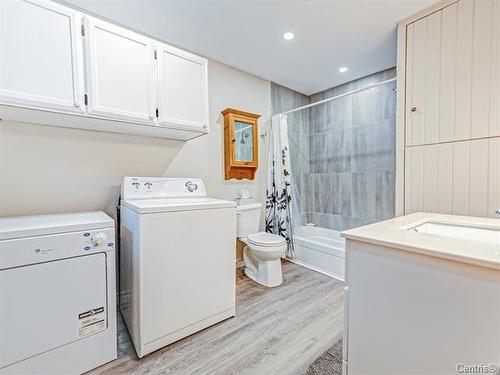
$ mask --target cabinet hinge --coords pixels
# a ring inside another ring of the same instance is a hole
[[[156,117],[159,118],[159,110],[157,107],[155,113],[156,113]]]
[[[84,94],[84,104],[87,105],[88,105],[88,98],[87,94]]]
[[[85,36],[85,27],[82,23],[81,28],[81,35],[84,36]]]
[[[154,50],[154,59],[157,60],[157,50]]]

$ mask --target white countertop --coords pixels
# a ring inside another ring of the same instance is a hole
[[[429,221],[451,225],[470,226],[500,231],[500,219],[495,219],[426,213],[416,213],[356,228],[342,232],[342,236],[349,240],[353,240],[375,244],[406,251],[473,264],[496,269],[500,269],[500,240],[495,243],[449,237],[445,236],[423,233],[402,229],[404,227],[417,225]]]

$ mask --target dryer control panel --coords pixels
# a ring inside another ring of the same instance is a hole
[[[73,257],[95,253],[110,252],[115,250],[115,246],[114,242],[115,234],[114,228],[101,228],[99,229],[82,231],[47,235],[13,239],[1,242],[2,254],[0,258],[0,270],[15,267]]]
[[[177,198],[202,197],[206,197],[206,190],[202,180],[198,178],[177,178],[155,177],[124,177],[122,188],[122,199],[126,200],[139,199],[154,199]]]

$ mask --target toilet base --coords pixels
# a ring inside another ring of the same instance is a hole
[[[258,260],[246,246],[243,254],[244,258],[245,268],[245,273],[247,277],[260,284],[267,287],[275,287],[281,285],[283,281],[281,262],[281,258],[270,260]]]

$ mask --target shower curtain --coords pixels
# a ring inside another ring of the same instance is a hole
[[[290,167],[290,159],[288,139],[288,133],[287,116],[282,114],[273,117],[270,134],[268,160],[268,174],[266,188],[266,231],[284,237],[287,243],[287,247],[286,256],[293,258],[294,254],[292,230],[292,217],[291,213],[292,195],[292,177]]]

